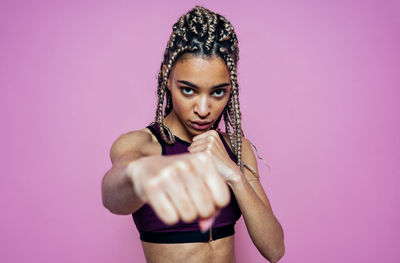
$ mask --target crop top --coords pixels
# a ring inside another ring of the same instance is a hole
[[[194,221],[190,223],[185,223],[181,220],[177,223],[173,225],[168,225],[161,221],[155,213],[151,206],[145,204],[131,215],[140,234],[141,241],[156,243],[177,243],[206,242],[218,239],[235,234],[234,226],[236,222],[241,216],[241,212],[234,195],[230,187],[228,187],[231,195],[230,203],[221,209],[212,226],[209,230],[204,233],[200,231],[198,218]],[[146,127],[153,133],[162,147],[162,155],[171,155],[189,152],[187,148],[192,144],[175,136],[175,142],[172,146],[163,142],[158,123],[154,122]],[[236,157],[225,141],[221,133],[218,133],[230,158],[236,163]]]

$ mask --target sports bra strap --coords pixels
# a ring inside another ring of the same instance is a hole
[[[153,125],[150,125],[145,128],[147,128],[152,132],[157,139],[160,144],[163,144],[163,141],[161,137],[159,132],[157,131]]]

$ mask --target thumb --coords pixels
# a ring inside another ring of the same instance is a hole
[[[215,221],[215,220],[219,214],[221,210],[220,208],[214,215],[208,218],[200,218],[199,221],[199,226],[202,233],[206,232],[212,225]]]

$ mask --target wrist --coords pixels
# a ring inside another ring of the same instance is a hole
[[[238,166],[235,175],[230,178],[227,182],[227,183],[232,189],[235,188],[242,186],[243,186],[246,181],[245,175],[243,173],[239,168]]]

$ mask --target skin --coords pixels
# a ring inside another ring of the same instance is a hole
[[[221,58],[204,59],[199,57],[190,57],[179,60],[176,64],[171,72],[168,83],[168,88],[171,92],[173,108],[171,112],[164,120],[164,124],[169,127],[172,133],[185,141],[192,142],[191,148],[200,150],[205,144],[204,142],[199,144],[194,145],[193,138],[205,132],[199,131],[193,128],[190,124],[191,121],[212,121],[213,124],[221,114],[228,101],[231,88],[230,81],[230,75],[225,64]],[[142,245],[146,258],[147,262],[235,262],[234,247],[234,236],[227,237],[206,243],[161,244],[150,243],[142,241]],[[196,88],[181,81],[189,82],[199,88]],[[222,87],[218,89],[211,89],[218,86]],[[224,149],[225,157],[229,157]]]
[[[230,86],[230,76],[226,66],[220,57],[204,58],[187,56],[179,60],[172,69],[168,82],[168,88],[171,92],[173,108],[169,115],[164,119],[164,123],[174,135],[191,143],[188,153],[170,156],[161,156],[161,146],[155,137],[147,128],[126,134],[117,139],[112,146],[111,155],[113,167],[103,181],[103,204],[115,214],[129,214],[140,208],[144,203],[148,203],[166,224],[175,224],[180,218],[185,222],[191,222],[197,218],[204,219],[215,216],[221,208],[230,203],[228,186],[232,189],[242,213],[249,234],[253,242],[262,255],[271,262],[276,262],[284,255],[283,231],[272,211],[270,204],[261,184],[249,170],[241,171],[228,155],[216,131],[198,131],[193,128],[190,121],[206,120],[214,122],[222,112],[229,98]],[[235,262],[234,243],[234,235],[205,243],[162,244],[141,242],[147,262]],[[255,156],[247,139],[242,137],[243,144],[242,154],[243,162],[248,164],[258,171]],[[211,88],[222,85],[225,93]],[[227,134],[222,133],[225,140],[231,148]]]
[[[224,61],[218,57],[208,58],[195,57],[189,56],[179,60],[172,69],[168,82],[168,88],[171,92],[173,108],[170,114],[164,118],[164,122],[176,136],[191,143],[194,136],[199,135],[205,131],[196,130],[190,125],[190,121],[212,121],[213,124],[223,111],[228,101],[231,88],[230,79],[230,75]],[[198,87],[197,89],[188,83],[190,83]],[[221,87],[216,89],[211,89],[214,87]]]

